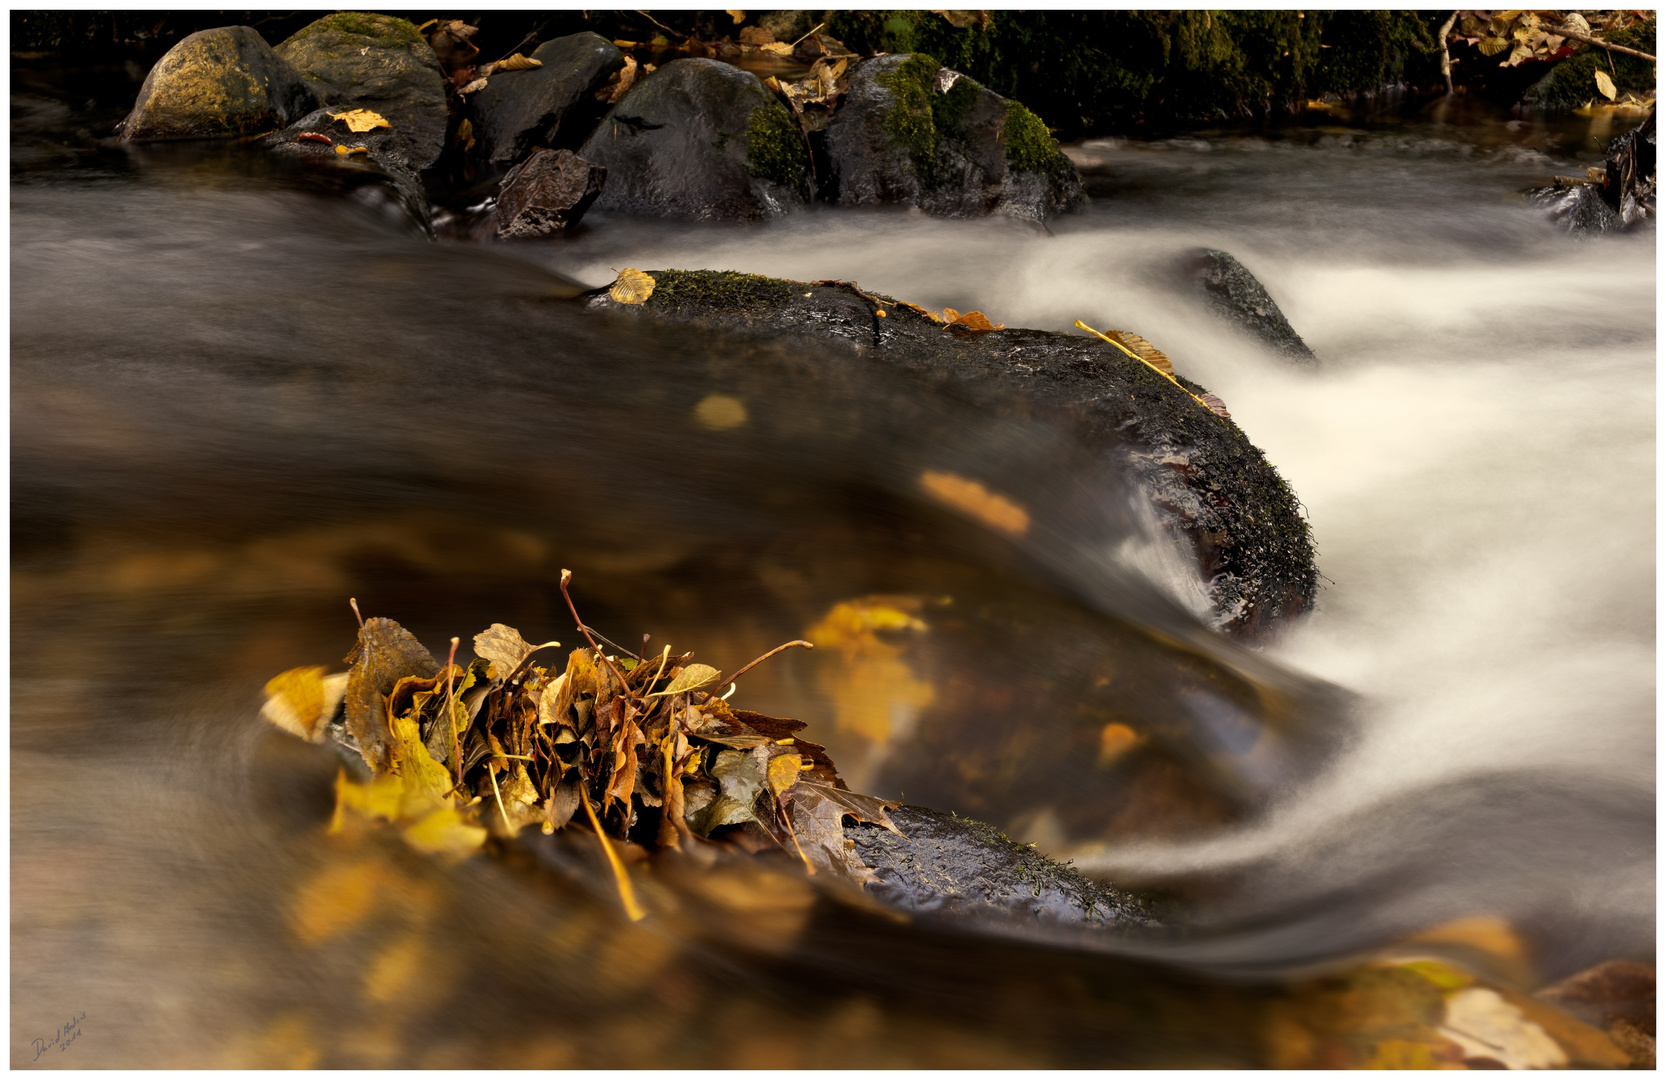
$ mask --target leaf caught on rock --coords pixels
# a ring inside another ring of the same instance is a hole
[[[518,52],[489,66],[492,74],[515,71],[535,69],[543,67],[543,61],[525,56]]]
[[[945,328],[978,332],[986,332],[1006,329],[1005,324],[992,323],[981,311],[972,311],[963,314],[951,308],[945,308],[940,321],[944,324]]]
[[[616,104],[634,84],[639,74],[639,65],[635,58],[627,54],[624,58],[624,65],[611,76],[607,84],[595,92],[594,97],[606,105]]]
[[[378,128],[392,128],[391,122],[373,111],[361,108],[339,113],[330,113],[331,119],[343,121],[351,132],[362,133]]]
[[[367,156],[370,152],[368,147],[362,145],[356,146],[349,146],[342,144],[335,145],[335,153],[339,156],[343,157],[363,154]]]
[[[631,305],[639,305],[645,303],[652,295],[656,280],[645,272],[632,268],[622,270],[608,292],[610,297],[616,303]]]
[[[459,96],[465,96],[483,90],[488,84],[488,79],[485,77],[478,77],[463,87],[459,88],[457,92]]]

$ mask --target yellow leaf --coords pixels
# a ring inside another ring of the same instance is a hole
[[[345,769],[339,769],[335,785],[336,806],[328,832],[338,834],[344,828],[346,811],[352,810],[365,817],[380,817],[389,821],[397,820],[405,788],[403,780],[397,775],[387,774],[362,784],[348,779]]]
[[[713,394],[702,399],[695,409],[694,415],[697,423],[710,430],[727,430],[743,426],[749,421],[748,412],[743,402],[729,395]]]
[[[309,880],[298,890],[291,907],[291,928],[303,944],[315,945],[345,931],[363,920],[371,911],[378,892],[390,877],[385,869],[377,863],[366,861],[353,864],[331,866]]]
[[[399,745],[395,769],[404,781],[407,794],[419,795],[438,800],[452,788],[452,777],[443,766],[432,757],[421,738],[419,725],[410,713],[393,720],[392,731]]]
[[[352,132],[359,133],[367,132],[376,128],[392,128],[391,123],[377,113],[364,109],[356,109],[345,112],[328,114],[334,119],[343,121]]]
[[[1560,1067],[1568,1063],[1568,1056],[1542,1026],[1526,1018],[1520,1009],[1506,1001],[1494,990],[1476,987],[1462,990],[1448,999],[1440,1034],[1461,1046],[1467,1056],[1491,1058],[1512,1069],[1539,1069]]]
[[[471,120],[466,118],[461,121],[457,130],[457,141],[466,149],[472,149],[475,141]]]
[[[303,667],[289,670],[273,678],[264,686],[267,699],[261,710],[262,716],[285,731],[312,742],[322,742],[328,721],[342,701],[346,691],[346,674],[324,677],[324,667]]]
[[[744,10],[730,9],[725,9],[725,13],[731,16],[734,24],[737,25],[745,20],[746,14]]]
[[[477,850],[488,836],[485,828],[468,824],[460,812],[451,806],[442,806],[403,831],[408,844],[430,854],[465,855]]]
[[[516,53],[491,65],[492,74],[508,71],[525,70],[543,67],[543,61],[527,57],[519,53]]]
[[[981,483],[953,473],[928,470],[921,474],[920,484],[925,491],[942,502],[1000,531],[1016,536],[1024,535],[1028,530],[1030,523],[1029,515],[1021,506],[1001,495],[990,491]]]
[[[1503,51],[1511,44],[1508,39],[1502,37],[1494,36],[1483,39],[1478,46],[1479,51],[1485,56],[1493,56]]]
[[[655,282],[651,275],[633,268],[627,268],[621,271],[609,291],[609,296],[614,302],[622,304],[639,305],[645,303],[653,293]]]
[[[771,759],[768,767],[767,782],[772,793],[778,798],[798,781],[801,773],[802,756],[798,754],[782,754]]]
[[[1602,95],[1611,101],[1615,99],[1617,94],[1617,88],[1608,74],[1600,69],[1594,72],[1596,84]]]
[[[1102,767],[1110,764],[1144,742],[1144,738],[1128,725],[1116,721],[1105,725],[1101,731],[1098,764]]]
[[[1173,376],[1174,372],[1172,361],[1164,354],[1143,337],[1126,331],[1112,330],[1107,333],[1153,367],[1167,375]]]
[[[791,55],[793,48],[792,44],[783,42],[770,42],[760,45],[761,50],[776,55]]]
[[[365,146],[356,146],[350,147],[343,144],[339,144],[335,146],[335,153],[339,156],[347,156],[359,154],[369,154],[369,148]]]
[[[668,695],[697,689],[710,684],[720,677],[719,670],[709,665],[697,663],[691,663],[680,670],[667,688],[652,696]]]

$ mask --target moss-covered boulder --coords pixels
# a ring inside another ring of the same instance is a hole
[[[823,355],[831,345],[922,378],[938,392],[952,392],[997,415],[1047,419],[1069,431],[1094,453],[1119,461],[1157,519],[1190,545],[1214,609],[1214,624],[1227,632],[1250,638],[1266,636],[1313,606],[1318,577],[1309,532],[1295,495],[1238,426],[1200,402],[1204,389],[1182,377],[1173,382],[1149,364],[1105,341],[1037,330],[1007,329],[976,333],[950,329],[918,309],[842,285],[796,283],[753,275],[710,271],[651,271],[657,285],[644,305],[617,304],[603,291],[586,301],[597,309],[716,331],[805,340]]]
[[[530,55],[543,63],[540,68],[498,73],[468,101],[465,112],[476,138],[475,153],[493,162],[521,161],[536,148],[576,149],[593,130],[606,108],[594,95],[624,63],[624,55],[611,41],[588,32],[546,41]]]
[[[338,112],[364,108],[385,118],[392,127],[383,152],[401,156],[412,169],[425,169],[434,162],[443,149],[448,117],[442,69],[431,47],[410,22],[393,16],[340,12],[317,20],[278,45],[275,51],[298,71],[320,100]]]
[[[1198,249],[1183,257],[1182,268],[1213,312],[1297,364],[1317,364],[1317,359],[1311,349],[1294,329],[1260,281],[1231,254],[1213,249]]]
[[[121,138],[131,141],[209,138],[255,134],[288,124],[317,105],[316,96],[293,67],[282,59],[256,31],[243,25],[201,31],[184,38],[156,63],[142,85],[133,110],[121,124]]]
[[[938,217],[972,217],[998,213],[1039,220],[1075,209],[1087,201],[1078,174],[1036,115],[962,75],[942,68],[932,56],[917,54],[880,56],[856,65],[850,77],[849,89],[826,129],[825,142],[830,165],[822,196],[846,206],[901,204],[916,206]]]
[[[608,168],[608,182],[594,209],[642,215],[700,220],[753,220],[776,216],[805,206],[809,198],[810,163],[799,128],[787,110],[754,75],[727,64],[707,59],[682,59],[668,63],[637,84],[613,107],[578,153],[586,160]]]

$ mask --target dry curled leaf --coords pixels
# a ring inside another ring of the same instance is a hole
[[[495,677],[507,679],[536,648],[523,638],[516,629],[500,623],[494,623],[487,629],[474,636],[474,647],[476,655],[492,662]]]
[[[543,61],[532,58],[516,53],[491,65],[491,73],[495,73],[542,68]]]
[[[776,55],[785,56],[791,56],[794,47],[789,43],[783,42],[770,42],[760,46],[762,51]]]
[[[945,308],[940,321],[948,328],[977,332],[987,332],[1005,329],[1005,324],[992,323],[981,311],[972,311],[963,314],[951,308]]]
[[[488,79],[485,77],[479,77],[470,82],[457,90],[458,96],[464,96],[477,92],[485,88],[488,84]]]
[[[618,277],[609,290],[609,296],[616,303],[632,305],[644,304],[652,295],[655,284],[654,278],[645,272],[632,268],[627,268],[620,272]]]
[[[623,66],[611,76],[607,84],[595,92],[595,97],[604,104],[616,104],[634,84],[639,74],[639,64],[633,56],[625,55]]]
[[[379,114],[366,109],[355,109],[340,113],[330,113],[331,119],[343,121],[353,133],[363,133],[378,128],[392,128],[391,123]]]

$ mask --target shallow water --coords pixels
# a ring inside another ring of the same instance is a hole
[[[78,1012],[87,1034],[48,1065],[1218,1065],[1268,1062],[1260,1018],[1289,975],[1342,968],[1417,931],[1477,915],[1502,920],[1521,947],[1467,958],[1525,989],[1611,956],[1653,956],[1654,233],[1574,241],[1509,194],[1597,157],[1562,132],[1485,122],[1090,143],[1072,148],[1097,198],[1087,213],[1040,228],[825,210],[758,227],[706,228],[594,218],[571,243],[509,247],[427,243],[378,198],[214,149],[128,152],[96,141],[109,111],[14,90],[12,221],[13,715],[13,1059]],[[846,906],[772,863],[704,874],[644,870],[653,919],[624,925],[600,869],[579,859],[565,875],[509,858],[442,866],[381,835],[326,838],[334,760],[259,721],[260,686],[276,671],[344,656],[354,629],[344,598],[405,623],[431,648],[500,620],[540,641],[573,633],[554,582],[566,566],[586,620],[627,645],[643,632],[727,670],[819,624],[838,603],[880,596],[917,614],[926,629],[777,659],[747,678],[740,704],[807,720],[856,788],[979,817],[1122,885],[1161,890],[1194,930],[1183,938],[1076,941],[1066,948],[962,936]],[[1202,584],[1123,492],[1118,470],[1042,424],[996,420],[854,357],[600,320],[564,299],[629,264],[844,279],[927,306],[979,309],[1010,326],[1130,328],[1219,396],[1305,502],[1327,582],[1312,617],[1261,651],[1220,639],[1201,620]],[[1258,275],[1323,363],[1297,372],[1210,319],[1171,277],[1174,257],[1198,244],[1230,250]],[[927,468],[975,477],[1022,498],[1038,526],[1016,545],[929,504],[915,484]],[[744,423],[719,428],[698,419],[713,395],[742,403]],[[1109,753],[1117,724],[1141,740],[1133,754]]]

